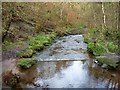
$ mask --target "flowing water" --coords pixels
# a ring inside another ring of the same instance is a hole
[[[22,73],[26,73],[27,74],[23,75],[25,79],[21,81],[21,86],[25,88],[25,87],[29,88],[33,87],[40,88],[120,88],[120,72],[116,70],[109,70],[103,69],[95,64],[93,61],[94,59],[89,57],[88,53],[87,52],[87,47],[85,43],[83,42],[84,38],[82,35],[72,35],[68,36],[62,37],[60,39],[56,40],[56,42],[52,44],[53,45],[47,47],[42,51],[38,53],[37,54],[34,58],[38,60],[39,62],[34,66],[30,69]]]

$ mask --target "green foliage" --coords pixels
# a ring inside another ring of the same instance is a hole
[[[32,49],[28,48],[27,48],[23,50],[19,53],[18,54],[19,57],[21,58],[25,57],[23,58],[27,58],[32,57],[33,53],[34,53]]]
[[[106,42],[106,36],[103,34],[105,33],[99,32],[100,31],[94,28],[92,28],[92,30],[91,28],[85,37],[84,42],[88,44],[87,47],[89,52],[91,52],[95,55],[103,55],[107,53],[116,53],[118,48],[118,46],[116,45],[110,40]],[[110,30],[109,32],[111,32]],[[107,34],[109,34],[108,32]]]
[[[36,63],[37,61],[30,58],[21,58],[23,59],[19,59],[17,62],[17,66],[24,69],[28,69]]]
[[[94,46],[95,48],[94,43],[90,42],[92,43],[88,43],[87,48],[88,51],[92,53],[93,53],[94,48]]]
[[[32,38],[32,39],[29,43],[29,47],[34,50],[38,50],[36,51],[41,50],[43,49],[45,45],[47,45],[51,44],[51,38],[43,36],[39,36]]]
[[[107,45],[108,50],[111,52],[116,52],[118,48],[119,47],[112,42],[108,42]]]
[[[100,44],[95,44],[91,42],[89,43],[88,43],[87,47],[88,51],[93,53],[93,54],[98,56],[101,55],[105,54],[107,51],[105,47],[104,47]]]
[[[97,44],[93,50],[93,54],[96,55],[100,56],[98,55],[105,55],[103,54],[107,53],[106,48],[100,44]]]

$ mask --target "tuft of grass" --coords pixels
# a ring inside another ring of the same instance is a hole
[[[19,59],[17,62],[17,66],[23,69],[28,69],[34,65],[37,61],[32,59],[33,58],[21,58],[23,59]]]

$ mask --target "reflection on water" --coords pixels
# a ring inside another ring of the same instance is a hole
[[[88,60],[84,61],[67,61],[49,62],[39,62],[36,67],[37,72],[37,76],[35,80],[33,81],[34,85],[27,85],[27,87],[31,87],[30,86],[34,87],[39,86],[39,87],[56,88],[109,88],[120,87],[120,74],[119,76],[118,71],[108,71],[104,69],[102,69],[92,62],[92,60]]]

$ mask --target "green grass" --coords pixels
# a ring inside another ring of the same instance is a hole
[[[87,42],[87,48],[88,52],[90,52],[97,56],[103,55],[108,52],[107,51],[107,50],[105,46],[103,45],[101,44],[103,43],[97,42],[98,43],[93,43],[93,42],[86,38],[84,42]]]

